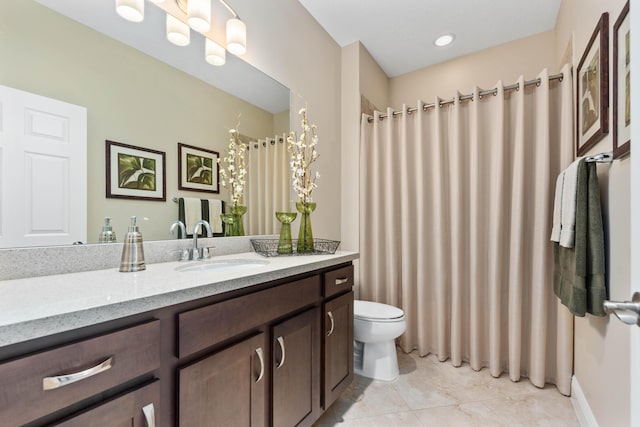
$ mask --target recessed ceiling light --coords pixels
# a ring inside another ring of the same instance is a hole
[[[444,34],[435,39],[434,44],[438,47],[443,47],[448,45],[452,43],[455,39],[455,35],[452,33],[447,33],[449,34]]]

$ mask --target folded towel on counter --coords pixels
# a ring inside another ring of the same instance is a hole
[[[208,209],[208,215],[205,215],[209,222],[213,233],[215,234],[219,234],[223,232],[222,221],[220,216],[223,212],[223,201],[216,199],[207,199],[202,201],[209,205],[202,209]]]
[[[201,199],[197,198],[185,198],[179,198],[179,204],[183,203],[184,209],[184,219],[183,221],[187,230],[187,234],[191,234],[193,231],[197,222],[203,219],[202,212]]]
[[[557,243],[554,244],[554,291],[564,305],[575,315],[581,317],[588,313],[598,316],[605,316],[603,303],[606,298],[604,235],[596,163],[586,163],[583,158],[579,163],[577,168],[575,220],[575,243],[573,248],[566,248]]]

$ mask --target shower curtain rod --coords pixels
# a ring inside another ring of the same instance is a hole
[[[480,97],[488,95],[497,95],[499,89],[495,88],[494,89],[484,90],[479,92]],[[541,83],[541,78],[536,79],[523,82],[525,87],[533,85],[539,86]],[[516,83],[508,86],[504,86],[504,91],[506,92],[514,90],[519,90],[520,85]],[[548,76],[549,81],[557,80],[562,81],[563,77],[563,73]],[[460,101],[469,100],[473,100],[473,94],[468,94],[466,95],[461,95],[459,98]],[[442,101],[439,104],[440,108],[445,105],[452,104],[456,101],[453,99]],[[422,109],[425,111],[430,108],[434,108],[437,104],[433,103],[423,105]],[[412,113],[418,110],[418,107],[407,108],[407,113]],[[392,116],[402,115],[402,111],[393,111]],[[381,120],[389,116],[387,114],[382,114],[378,116]],[[369,117],[367,121],[372,124],[373,118]]]

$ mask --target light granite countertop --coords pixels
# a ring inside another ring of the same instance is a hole
[[[212,262],[228,260],[267,261],[267,264],[249,268],[229,268],[206,271],[179,272],[179,269],[198,262],[167,262],[147,265],[144,271],[132,273],[119,273],[118,268],[0,281],[0,347],[42,337],[165,307],[197,299],[247,287],[351,261],[358,258],[357,252],[338,251],[333,255],[319,255],[266,258],[253,252],[216,256],[205,262]]]

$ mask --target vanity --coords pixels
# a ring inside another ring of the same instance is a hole
[[[5,426],[30,425],[97,426],[129,425],[138,426],[310,426],[337,398],[353,379],[353,262],[358,253],[340,251],[333,255],[264,258],[251,252],[215,257],[206,263],[165,262],[147,265],[147,271],[119,274],[117,268],[4,281],[0,281],[0,289],[6,297],[0,303],[0,376],[3,385],[0,394],[0,418]]]

